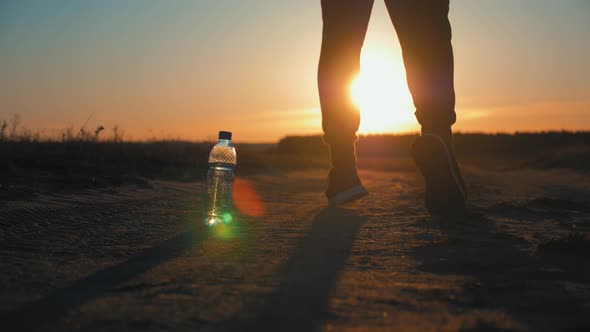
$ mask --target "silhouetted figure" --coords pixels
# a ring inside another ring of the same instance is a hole
[[[453,54],[451,42],[451,28],[448,18],[449,0],[384,0],[400,41],[408,84],[416,110],[415,114],[422,127],[422,134],[413,145],[412,152],[418,166],[426,180],[426,206],[431,214],[448,214],[464,209],[466,195],[465,188],[453,151],[451,137],[451,125],[456,121],[453,76]],[[360,71],[360,56],[374,0],[322,0],[323,36],[318,72],[318,83],[322,115],[322,124],[325,142],[330,146],[332,167],[329,176],[326,194],[330,206],[350,201],[368,194],[357,175],[355,149],[356,135],[360,122],[359,110],[352,102],[349,91],[350,84]]]

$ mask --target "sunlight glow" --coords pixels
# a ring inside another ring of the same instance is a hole
[[[253,217],[262,217],[265,213],[265,204],[253,185],[246,180],[238,177],[234,180],[232,192],[232,197],[235,208],[242,214]]]
[[[352,83],[350,89],[351,96],[356,105],[360,107],[361,115],[361,121],[359,133],[366,134],[396,132],[413,130],[416,125],[416,121],[413,114],[413,103],[405,79],[405,71],[401,61],[391,56],[384,50],[376,48],[364,49],[361,58],[361,73]]]

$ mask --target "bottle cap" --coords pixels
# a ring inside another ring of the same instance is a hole
[[[232,137],[232,133],[227,131],[219,131],[218,138],[219,139],[224,139],[231,140]]]

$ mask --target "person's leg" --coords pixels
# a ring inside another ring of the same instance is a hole
[[[374,0],[321,0],[323,25],[322,44],[318,70],[318,86],[322,115],[322,126],[324,133],[324,140],[330,148],[332,167],[329,178],[326,194],[331,204],[347,201],[366,194],[366,190],[362,186],[356,172],[355,142],[357,138],[356,134],[360,121],[359,109],[352,101],[350,94],[350,84],[360,71],[360,53],[364,40]]]
[[[447,129],[455,122],[456,117],[454,109],[455,105],[453,52],[451,42],[451,27],[448,18],[449,0],[386,0],[386,4],[400,41],[407,75],[407,83],[413,99],[416,110],[415,114],[419,123],[428,130]]]
[[[386,0],[386,4],[400,41],[407,77],[407,81],[416,110],[415,116],[422,127],[422,135],[415,143],[412,150],[415,159],[426,180],[426,206],[432,214],[449,214],[464,209],[466,190],[455,158],[452,142],[451,126],[455,123],[454,61],[451,40],[451,27],[448,18],[449,0]]]

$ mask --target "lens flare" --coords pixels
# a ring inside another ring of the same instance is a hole
[[[243,179],[237,178],[234,181],[232,193],[232,198],[235,208],[241,213],[246,216],[259,217],[263,216],[265,213],[265,208],[264,203],[252,185]]]
[[[233,218],[231,214],[232,213],[226,213],[222,215],[222,220],[224,224],[228,224],[232,222]]]
[[[237,237],[240,233],[241,227],[240,223],[219,223],[213,227],[209,228],[210,233],[217,238],[224,240],[228,240]]]

